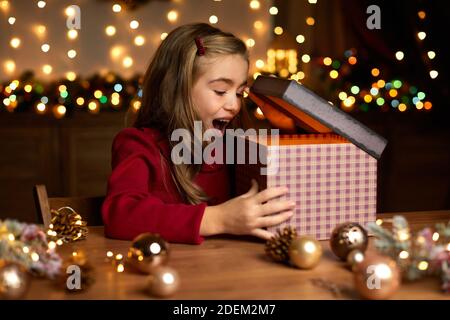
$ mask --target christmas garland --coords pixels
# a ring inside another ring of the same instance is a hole
[[[43,81],[34,77],[34,72],[28,71],[15,79],[0,83],[0,112],[34,112],[41,115],[52,114],[57,118],[68,117],[75,112],[87,112],[95,114],[101,111],[115,112],[128,109],[131,105],[137,111],[140,107],[140,100],[142,93],[140,86],[142,75],[137,75],[129,79],[125,79],[114,73],[109,72],[105,74],[95,74],[87,78],[78,77],[67,79],[59,79],[49,82]]]
[[[416,233],[411,233],[407,220],[402,216],[394,216],[392,220],[386,221],[393,224],[390,231],[382,226],[383,221],[379,220],[378,223],[370,223],[367,228],[376,236],[375,245],[378,251],[393,258],[402,271],[403,276],[408,280],[413,281],[427,275],[436,275],[441,277],[442,291],[448,293],[450,292],[450,221],[446,224],[438,224],[433,228],[427,227]]]
[[[62,259],[56,252],[56,243],[52,242],[47,242],[47,238],[45,232],[36,225],[32,224],[21,223],[15,220],[0,220],[0,260],[4,260],[17,263],[23,266],[33,275],[54,278],[59,274],[62,263]]]

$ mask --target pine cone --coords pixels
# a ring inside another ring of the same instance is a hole
[[[278,262],[287,262],[289,259],[289,255],[288,251],[292,240],[297,237],[297,233],[295,228],[291,227],[285,227],[282,231],[278,229],[276,235],[266,242],[265,248],[265,252],[267,256]]]
[[[69,207],[63,207],[57,210],[51,210],[52,217],[48,233],[48,240],[56,241],[56,240],[60,239],[65,242],[71,242],[79,240],[86,238],[88,232],[87,225],[86,221],[83,221],[82,218],[76,211]]]

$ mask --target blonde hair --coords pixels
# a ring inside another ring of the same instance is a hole
[[[194,39],[200,37],[205,48],[205,57],[235,54],[240,55],[248,62],[249,58],[247,48],[244,42],[230,33],[226,33],[206,23],[195,23],[181,26],[171,31],[161,44],[155,53],[144,77],[142,104],[133,127],[149,127],[158,129],[168,142],[171,151],[176,142],[170,141],[170,136],[173,131],[180,128],[188,129],[194,138],[194,121],[200,120],[191,98],[191,92],[193,85],[202,72],[202,66],[197,57],[197,46]],[[174,165],[169,157],[167,161],[172,177],[180,193],[186,203],[195,204],[210,200],[204,191],[192,181],[201,169],[201,164],[184,164]],[[248,117],[244,105],[239,114],[232,122],[231,127],[243,126]]]

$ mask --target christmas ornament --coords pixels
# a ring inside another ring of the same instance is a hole
[[[79,240],[85,239],[87,235],[88,231],[87,224],[82,218],[75,210],[70,207],[63,207],[56,210],[51,210],[52,217],[47,234],[54,241],[60,240],[64,242],[73,242]]]
[[[153,268],[151,275],[148,277],[147,288],[148,292],[152,295],[158,297],[168,297],[174,294],[177,290],[180,282],[178,272],[174,269],[168,266],[160,265],[160,266]]]
[[[139,271],[143,273],[151,273],[155,267],[166,264],[169,258],[169,245],[159,234],[145,233],[138,236],[134,239],[130,248],[129,249],[127,257],[127,262]]]
[[[295,266],[302,269],[311,269],[315,267],[319,262],[322,255],[322,247],[320,243],[312,237],[306,236],[303,236],[293,239],[289,247],[289,254],[290,262]]]
[[[278,230],[276,235],[266,242],[265,248],[265,252],[267,256],[278,262],[287,262],[289,259],[289,247],[292,241],[297,235],[295,228],[290,227],[286,227],[282,230]]]
[[[62,260],[56,251],[57,243],[51,241],[47,242],[46,234],[39,226],[32,224],[21,223],[15,220],[6,219],[5,221],[0,220],[0,259],[21,264],[32,276],[44,276],[53,279],[57,276],[60,271]]]
[[[30,282],[30,278],[25,267],[17,263],[11,262],[4,260],[0,260],[0,299],[20,299],[24,297],[28,290]]]
[[[367,299],[386,299],[392,296],[396,292],[400,285],[401,280],[400,271],[395,261],[388,257],[375,254],[367,255],[363,261],[355,266],[354,275],[354,281],[355,287],[361,296]]]
[[[330,246],[334,254],[342,260],[345,261],[350,251],[357,249],[364,253],[367,248],[368,244],[368,235],[365,229],[360,225],[356,223],[343,223],[345,224],[338,225],[333,231],[331,235],[330,242]]]
[[[363,252],[361,250],[355,249],[354,248],[347,256],[347,263],[352,269],[355,268],[355,265],[360,263],[364,260],[365,256]]]
[[[142,90],[140,86],[143,80],[143,76],[139,74],[127,79],[123,78],[118,74],[110,72],[94,74],[86,78],[72,74],[75,78],[70,81],[66,78],[60,78],[50,81],[43,79],[37,79],[32,71],[26,71],[16,77],[0,82],[0,102],[5,101],[5,111],[17,113],[28,113],[32,112],[41,115],[53,115],[56,119],[69,118],[81,113],[97,114],[99,112],[119,112],[129,109],[136,114],[141,105]],[[15,90],[5,89],[13,82],[17,86]],[[101,97],[94,99],[94,92],[102,93]],[[60,104],[64,105],[66,109],[56,108]],[[119,99],[107,99],[113,95]],[[31,88],[30,92],[23,88]],[[14,100],[9,98],[14,94]]]
[[[450,293],[450,222],[437,224],[434,228],[430,227],[426,227],[418,232],[411,233],[408,222],[403,216],[397,215],[391,219],[379,220],[375,223],[369,223],[368,227],[375,237],[375,248],[381,253],[387,255],[396,261],[401,271],[403,277],[410,281],[416,280],[428,275],[433,275],[441,278],[441,287],[443,292]],[[391,228],[385,228],[384,225],[391,225]]]

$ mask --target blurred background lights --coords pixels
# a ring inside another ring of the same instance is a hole
[[[136,20],[132,20],[129,25],[130,25],[130,28],[133,29],[137,29],[139,26],[139,22]]]
[[[78,37],[78,33],[77,30],[73,29],[72,29],[68,31],[67,34],[68,38],[74,40],[72,39],[76,39]]]
[[[397,51],[395,55],[396,59],[399,61],[403,60],[404,58],[404,53],[401,51]]]
[[[114,36],[116,33],[116,28],[114,26],[110,25],[106,27],[105,30],[106,35],[110,36]]]
[[[51,65],[47,64],[46,64],[42,67],[42,71],[46,74],[50,74],[51,73],[53,69]]]
[[[117,13],[121,12],[122,8],[120,4],[114,4],[112,7],[113,12]]]
[[[15,49],[19,47],[21,43],[21,40],[17,37],[15,37],[11,39],[10,42],[11,47],[15,48]]]
[[[311,59],[309,55],[307,54],[302,55],[302,58],[301,58],[304,63],[309,63]]]
[[[278,26],[274,28],[274,32],[276,35],[280,35],[283,34],[283,30],[284,31],[282,27]]]
[[[123,65],[125,68],[129,68],[130,67],[133,65],[133,59],[130,57],[128,56],[124,58],[123,61]]]
[[[249,4],[250,8],[254,10],[256,10],[260,8],[260,2],[257,0],[251,0]]]
[[[178,18],[178,12],[174,10],[172,10],[167,13],[167,18],[169,22],[176,22]]]
[[[246,40],[246,45],[251,48],[252,47],[256,46],[255,45],[255,40],[251,38],[250,38]]]
[[[426,38],[427,34],[425,32],[421,31],[422,32],[418,32],[417,37],[418,35],[419,40],[424,40]]]
[[[300,42],[300,44],[305,42],[305,37],[303,35],[299,34],[298,36],[297,34],[296,40],[299,44]]]
[[[432,70],[429,72],[431,79],[435,79],[437,78],[439,73],[437,72],[439,71],[433,70]]]
[[[65,9],[65,13],[68,17],[72,17],[75,16],[76,12],[74,8],[75,7],[70,6]]]
[[[144,45],[145,41],[145,38],[143,36],[139,35],[134,38],[134,43],[136,46],[140,46]]]
[[[41,50],[44,52],[48,52],[50,49],[50,45],[48,44],[44,44],[41,46]]]
[[[278,8],[275,6],[273,6],[269,9],[269,13],[272,15],[277,15],[278,13]]]
[[[315,24],[315,19],[312,17],[307,17],[306,20],[306,24],[310,26],[316,25]]]
[[[254,26],[255,29],[259,29],[258,30],[263,28],[263,24],[260,20],[256,20],[258,21],[255,21],[253,26]]]
[[[209,18],[209,22],[212,24],[217,24],[218,22],[218,17],[214,15],[211,15]]]
[[[67,53],[67,56],[72,59],[76,57],[77,53],[76,50],[71,49],[71,51],[70,49]]]

